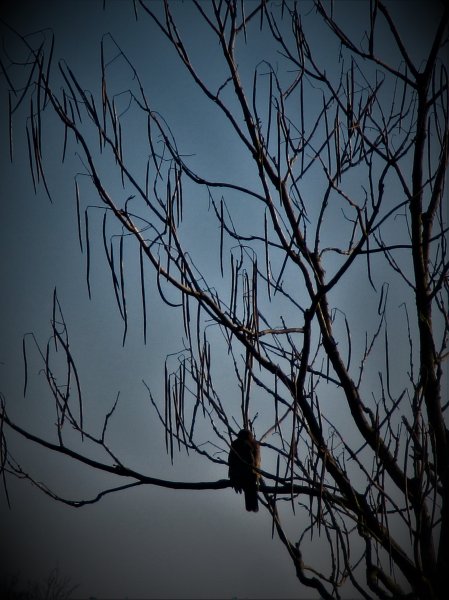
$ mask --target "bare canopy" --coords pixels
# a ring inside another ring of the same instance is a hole
[[[345,3],[244,2],[240,0],[182,3],[134,1],[135,17],[163,37],[227,136],[206,128],[196,137],[181,142],[169,115],[155,110],[145,77],[133,65],[133,60],[111,35],[104,35],[99,51],[98,86],[90,90],[67,62],[55,60],[56,44],[47,30],[38,44],[2,23],[3,34],[15,42],[2,55],[3,80],[9,97],[10,150],[21,108],[29,107],[25,123],[30,176],[52,196],[51,158],[44,144],[47,122],[59,123],[63,159],[77,152],[84,172],[74,174],[74,199],[89,296],[95,282],[91,267],[91,247],[99,239],[111,277],[111,288],[123,326],[123,344],[129,336],[128,265],[136,266],[143,338],[158,352],[158,341],[151,337],[148,288],[183,318],[179,345],[166,361],[163,398],[145,381],[151,406],[165,434],[165,448],[172,460],[177,451],[210,460],[222,474],[229,457],[230,481],[171,481],[128,467],[109,441],[109,425],[117,416],[117,402],[106,412],[100,434],[91,429],[67,323],[56,290],[53,298],[52,333],[47,346],[32,336],[24,337],[25,391],[28,385],[28,361],[32,343],[37,347],[54,404],[55,437],[45,439],[10,416],[9,399],[1,397],[1,461],[6,492],[9,475],[29,478],[47,494],[74,507],[101,500],[104,495],[134,486],[153,485],[176,489],[244,489],[247,510],[264,512],[286,551],[301,585],[316,589],[323,598],[337,597],[346,584],[358,597],[442,599],[449,588],[449,438],[444,383],[447,367],[449,268],[446,176],[448,163],[449,101],[447,62],[449,3],[435,2],[436,25],[428,40],[425,57],[414,58],[394,4],[378,0],[356,4],[360,20],[354,28]],[[84,499],[66,498],[24,471],[7,443],[13,432],[41,446],[117,478],[118,483]],[[207,33],[207,60],[214,66],[206,73],[181,11],[190,10]],[[233,169],[200,158],[219,153],[221,143]],[[101,451],[94,460],[84,449],[86,441]],[[92,219],[92,189],[102,221]],[[312,545],[320,550],[320,565],[309,560]],[[28,59],[19,61],[13,53],[20,44]],[[290,510],[295,527],[282,515]],[[67,358],[55,360],[55,348]]]

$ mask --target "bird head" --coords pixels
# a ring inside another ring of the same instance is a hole
[[[244,441],[248,440],[252,440],[254,439],[253,435],[251,431],[247,429],[242,429],[238,434],[238,439]]]

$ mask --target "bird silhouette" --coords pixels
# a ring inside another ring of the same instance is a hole
[[[257,492],[259,475],[255,469],[259,468],[260,464],[260,447],[250,430],[242,429],[235,440],[231,444],[228,460],[229,472],[229,478],[235,491],[239,493],[243,492],[245,496],[245,506],[247,511],[257,512],[259,509]]]

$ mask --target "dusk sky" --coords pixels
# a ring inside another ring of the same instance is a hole
[[[47,177],[53,200],[51,204],[41,184],[35,195],[28,162],[25,128],[27,105],[14,118],[14,161],[10,164],[8,144],[8,83],[0,73],[0,187],[0,284],[0,389],[11,417],[28,429],[44,436],[52,429],[54,412],[31,333],[44,349],[50,336],[53,292],[57,288],[82,386],[86,420],[96,432],[120,392],[118,409],[111,424],[111,441],[127,465],[148,475],[176,481],[214,481],[227,478],[227,467],[196,456],[175,453],[173,465],[165,451],[164,432],[149,399],[147,384],[155,398],[163,402],[165,357],[181,348],[183,314],[160,303],[154,278],[148,284],[148,341],[144,345],[138,263],[129,251],[126,258],[129,321],[126,343],[122,346],[123,324],[118,313],[101,237],[102,210],[88,209],[92,232],[90,275],[92,298],[88,297],[86,279],[86,253],[81,253],[78,238],[74,177],[84,169],[73,143],[62,165],[63,130],[50,122],[43,132]],[[74,597],[123,598],[315,598],[319,595],[300,585],[284,547],[272,533],[270,517],[264,509],[255,514],[245,512],[242,498],[232,490],[180,491],[144,486],[108,495],[96,503],[76,509],[50,499],[26,481],[10,477],[6,480],[12,509],[8,508],[3,488],[0,492],[0,528],[3,548],[7,547],[0,569],[6,573],[20,573],[21,581],[42,579],[55,567],[79,586]],[[100,43],[103,37],[106,56],[115,57],[113,37],[139,72],[154,109],[166,119],[179,146],[196,168],[211,178],[226,178],[249,185],[258,178],[244,152],[212,105],[204,100],[155,24],[139,9],[137,22],[131,1],[107,0],[103,11],[103,0],[26,1],[6,0],[0,9],[1,18],[36,45],[55,34],[54,65],[62,59],[97,98],[101,97]],[[68,499],[92,499],[103,488],[124,483],[7,434],[11,450],[26,470]],[[219,232],[203,192],[199,195],[186,186],[184,239],[193,255],[203,259],[202,268],[219,285]],[[438,2],[390,2],[406,43],[416,61],[428,51],[438,13]],[[214,55],[220,51],[189,2],[177,2],[176,14],[199,70],[210,82],[223,80]],[[305,30],[315,44],[316,58],[324,63],[338,53],[338,46],[318,21],[310,2],[302,2]],[[258,34],[241,57],[241,71],[250,83],[252,70],[263,59],[273,58],[271,40]],[[352,34],[365,26],[369,2],[335,1]],[[142,124],[132,120],[130,113],[128,149],[140,178],[144,176],[145,162],[139,140]],[[371,301],[362,292],[353,295],[349,286],[338,292],[351,297],[355,327],[365,327],[364,306]],[[117,91],[128,89],[132,77],[122,62],[111,62],[109,77]],[[232,395],[237,391],[232,368],[223,361],[223,369],[217,369],[217,386]],[[80,175],[79,181],[82,209],[101,204]],[[391,287],[392,332],[404,325],[394,318],[405,289]],[[9,31],[2,25],[3,53],[24,53]],[[235,203],[233,216],[243,222],[256,217],[251,206]],[[119,174],[105,162],[104,171],[109,186],[119,188]],[[25,398],[22,344],[25,334],[28,352],[28,384]],[[391,41],[386,37],[385,54],[395,61]],[[262,416],[256,425],[261,435],[266,429]],[[286,515],[286,521],[294,530],[295,515]],[[124,111],[128,104],[125,95],[117,100]],[[378,282],[382,283],[382,273],[374,273]]]

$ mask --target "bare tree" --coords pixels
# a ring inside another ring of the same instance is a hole
[[[133,253],[140,275],[144,335],[147,340],[146,285],[154,280],[162,300],[183,314],[182,350],[166,360],[164,401],[148,392],[166,435],[166,451],[172,456],[178,449],[225,465],[231,442],[241,427],[255,430],[262,449],[260,499],[304,586],[315,588],[323,598],[338,597],[340,588],[349,581],[362,598],[442,598],[449,587],[449,435],[444,418],[443,379],[449,329],[447,215],[443,202],[448,159],[448,73],[444,58],[448,42],[449,5],[443,2],[434,6],[440,17],[423,64],[415,62],[386,3],[377,0],[363,5],[367,25],[362,36],[338,18],[338,6],[315,0],[313,16],[337,51],[326,58],[308,36],[305,21],[310,4],[229,1],[193,2],[198,20],[217,42],[211,51],[215,77],[199,71],[177,16],[178,4],[135,2],[136,18],[147,19],[171,45],[188,74],[247,155],[248,181],[210,176],[197,167],[189,147],[180,147],[169,125],[170,116],[154,111],[143,81],[126,53],[109,35],[101,43],[101,92],[85,90],[82,73],[76,74],[63,61],[52,65],[53,39],[46,33],[39,47],[17,34],[30,56],[22,64],[6,53],[2,73],[9,86],[11,131],[18,105],[30,103],[26,127],[32,180],[50,190],[41,135],[50,116],[62,123],[63,157],[74,148],[83,161],[84,173],[74,176],[80,244],[87,261],[87,282],[90,295],[90,239],[101,237],[126,338],[128,325],[124,248]],[[83,418],[81,389],[61,308],[55,291],[52,336],[46,348],[39,346],[57,417],[57,441],[43,439],[11,419],[2,401],[2,464],[4,474],[30,478],[8,452],[7,436],[9,429],[42,446],[127,481],[88,500],[68,500],[36,481],[44,492],[75,507],[98,500],[107,493],[145,484],[181,489],[220,489],[231,486],[228,480],[188,483],[157,479],[126,467],[107,442],[108,425],[117,404],[106,414],[101,435],[94,435]],[[204,194],[210,201],[203,227],[218,230],[215,249],[206,245],[203,254],[186,245],[185,224],[192,198]],[[80,177],[94,188],[104,215],[100,231],[94,230],[83,202]],[[145,137],[145,163],[134,165],[125,121],[132,113]],[[93,460],[79,447],[66,443],[65,422],[106,453],[105,461]],[[268,56],[262,56],[249,74],[244,58],[254,40],[263,40]],[[306,566],[311,538],[328,557],[324,567]],[[233,373],[240,397],[231,399],[216,376],[224,370]],[[54,346],[66,355],[64,385],[52,366]],[[297,515],[295,537],[291,539],[280,513],[289,508]],[[129,73],[127,87],[113,82],[118,63]],[[120,194],[105,174],[113,163],[122,183]],[[235,201],[251,206],[251,219],[240,221]],[[203,259],[216,250],[216,270]],[[14,81],[17,72],[26,72],[23,88]],[[395,289],[403,304],[391,305]]]
[[[74,592],[78,586],[72,584],[69,577],[61,575],[59,568],[55,567],[42,582],[34,581],[28,583],[25,589],[20,584],[20,578],[18,574],[8,577],[3,576],[0,582],[0,589],[3,600],[67,600],[72,597]]]

